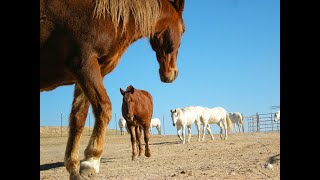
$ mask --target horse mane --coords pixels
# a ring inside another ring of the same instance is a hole
[[[104,19],[107,11],[110,16],[117,33],[117,28],[121,20],[123,24],[121,35],[125,31],[127,22],[128,24],[130,13],[134,17],[136,30],[140,31],[143,35],[147,35],[150,37],[153,33],[154,27],[152,26],[156,21],[160,14],[161,6],[161,0],[95,0],[95,5],[94,12],[93,16],[96,18],[100,18],[102,16]]]

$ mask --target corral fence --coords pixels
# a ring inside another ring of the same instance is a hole
[[[276,131],[280,132],[280,121],[276,122],[274,122],[274,113],[269,113],[261,114],[257,113],[254,115],[248,116],[244,116],[244,120],[245,118],[247,121],[248,132],[272,132]]]

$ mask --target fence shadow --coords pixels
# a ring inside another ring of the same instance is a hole
[[[51,163],[40,165],[40,171],[43,171],[55,168],[63,167],[64,166],[64,162],[54,162],[56,163]]]
[[[170,145],[174,144],[178,144],[181,142],[179,141],[174,141],[170,142],[164,142],[154,143],[150,143],[150,145],[162,145],[166,144]]]

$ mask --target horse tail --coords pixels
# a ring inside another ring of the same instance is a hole
[[[226,113],[226,117],[228,132],[230,132],[232,131],[232,123],[229,117],[229,115],[227,111]]]

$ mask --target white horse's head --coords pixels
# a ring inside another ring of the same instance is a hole
[[[278,112],[275,112],[274,117],[274,122],[278,122],[276,121],[280,120],[280,111],[276,111]]]
[[[179,108],[170,110],[171,112],[171,116],[173,124],[173,126],[175,126],[178,118],[179,113],[178,115],[178,113],[180,109]]]

